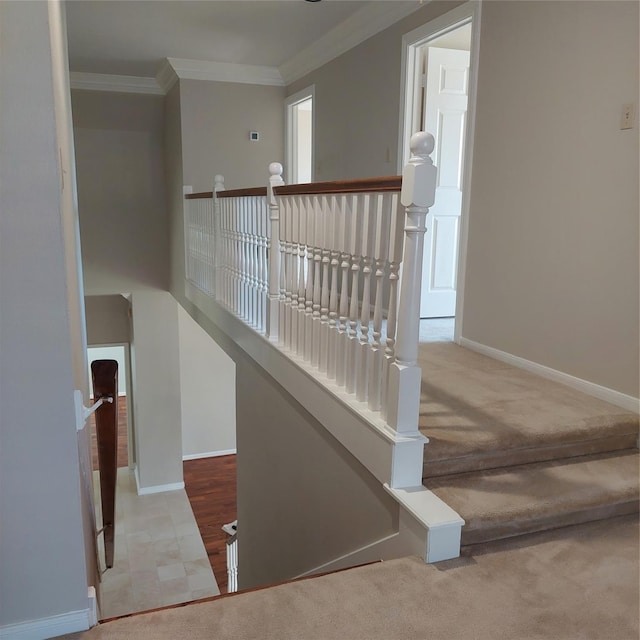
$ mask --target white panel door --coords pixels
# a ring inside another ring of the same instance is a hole
[[[428,214],[423,264],[420,316],[424,318],[454,316],[456,303],[456,283],[462,192],[462,177],[466,114],[467,108],[470,52],[433,47],[426,47],[426,71],[424,115],[423,129],[433,134],[435,138],[434,162],[438,169],[435,203]]]

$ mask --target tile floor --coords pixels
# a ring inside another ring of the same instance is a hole
[[[100,619],[113,617],[212,596],[220,594],[188,499],[184,490],[141,496],[137,495],[134,473],[127,468],[119,468],[118,473],[116,495],[116,529],[114,566],[103,574],[100,590]],[[98,528],[102,527],[99,510],[99,483],[96,471],[94,473]],[[105,569],[101,537],[99,541],[101,568]]]

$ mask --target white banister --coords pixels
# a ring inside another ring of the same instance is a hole
[[[430,134],[418,133],[411,140],[412,155],[401,178],[391,177],[284,187],[281,163],[270,163],[268,187],[225,191],[224,178],[216,174],[212,193],[191,194],[185,186],[185,268],[188,281],[305,366],[316,370],[372,412],[377,412],[390,428],[404,434],[417,435],[421,374],[417,364],[422,257],[427,212],[434,201],[437,172],[430,157],[435,142]]]
[[[434,139],[431,134],[420,132],[412,135],[410,148],[412,155],[403,172],[401,203],[406,208],[405,227],[405,242],[397,326],[397,338],[395,346],[395,361],[390,365],[387,418],[388,424],[399,432],[416,432],[418,424],[421,378],[421,368],[417,366],[419,327],[419,314],[424,238],[428,209],[434,204],[437,173],[430,156],[434,148]]]

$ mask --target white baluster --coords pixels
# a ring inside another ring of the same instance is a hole
[[[286,293],[285,310],[285,347],[290,350],[292,345],[292,291],[294,279],[294,266],[292,257],[293,251],[292,235],[293,233],[292,225],[293,223],[291,199],[287,199],[284,204],[284,216],[286,220],[285,229],[286,234],[285,251],[286,273],[285,289]]]
[[[367,401],[370,354],[370,314],[371,274],[372,268],[372,238],[374,226],[373,212],[374,197],[369,194],[364,194],[364,209],[362,238],[363,288],[360,321],[360,327],[358,351],[358,368],[356,392],[356,398],[360,401]]]
[[[305,297],[306,293],[305,286],[305,272],[307,269],[307,257],[308,253],[307,244],[307,212],[308,198],[300,196],[298,200],[299,232],[299,244],[298,248],[299,252],[298,297],[298,308],[297,313],[298,331],[296,343],[296,354],[302,357],[304,355],[305,335],[305,306],[306,302]]]
[[[330,271],[330,249],[331,213],[329,201],[329,197],[321,196],[322,226],[322,264],[320,326],[320,362],[319,367],[321,372],[327,373],[328,369],[329,339],[329,309],[330,287],[329,277]]]
[[[380,410],[382,398],[382,363],[384,351],[384,346],[382,338],[382,317],[384,286],[384,279],[389,249],[389,242],[391,209],[391,195],[379,192],[376,196],[377,203],[376,211],[374,255],[375,263],[375,291],[373,329],[373,342],[371,346],[368,397],[369,408],[374,411]]]
[[[243,262],[244,254],[243,250],[242,225],[242,204],[241,199],[234,198],[232,202],[234,213],[235,245],[236,256],[235,265],[235,278],[236,282],[235,287],[234,313],[242,317],[243,307],[243,300],[242,291],[243,283],[242,279],[244,266]]]
[[[340,253],[338,249],[339,243],[338,235],[340,227],[339,223],[340,213],[340,204],[342,199],[335,196],[331,196],[327,198],[329,204],[328,209],[330,218],[329,223],[329,242],[331,275],[330,276],[329,311],[329,332],[327,376],[331,379],[336,379],[338,332],[339,327],[338,322],[338,273]]]
[[[290,349],[296,353],[298,349],[297,343],[298,337],[298,289],[299,271],[301,264],[299,257],[299,204],[297,196],[294,196],[288,199],[289,207],[289,213],[291,221],[291,264],[292,264],[290,285],[291,295],[291,301],[290,316],[291,320],[290,329]]]
[[[305,288],[304,352],[304,359],[307,363],[312,361],[313,345],[313,305],[314,283],[314,270],[315,266],[314,255],[315,238],[314,205],[314,196],[310,196],[306,198],[306,222],[307,248],[306,252],[307,268]]]
[[[341,285],[340,289],[338,334],[336,346],[336,381],[338,385],[345,386],[347,374],[347,354],[348,350],[347,335],[347,328],[349,309],[349,291],[348,287],[349,279],[349,239],[351,216],[350,198],[345,195],[340,198],[338,234],[338,247],[340,254]]]
[[[240,317],[244,320],[245,306],[245,249],[244,226],[244,199],[239,197],[236,201],[237,211],[237,227],[236,225],[238,240],[238,263],[237,267],[238,289],[238,304],[236,310]]]
[[[365,213],[363,209],[364,203],[364,197],[361,193],[353,196],[350,242],[351,264],[351,295],[349,311],[349,318],[347,324],[348,352],[346,388],[349,393],[354,393],[357,387],[359,368],[358,364],[359,360],[357,325],[359,320],[359,289],[362,223]]]
[[[184,233],[185,255],[185,261],[184,265],[185,271],[185,280],[192,282],[193,277],[191,261],[191,232],[190,228],[191,208],[191,200],[186,199],[186,195],[193,193],[193,186],[183,185],[183,221]]]
[[[217,174],[214,178],[213,196],[214,204],[213,219],[214,249],[214,298],[220,297],[221,289],[222,288],[221,279],[222,251],[221,212],[220,200],[217,196],[218,193],[225,190],[223,175]]]
[[[388,314],[386,328],[386,341],[382,366],[382,382],[381,409],[384,420],[387,416],[388,380],[389,367],[395,357],[395,342],[397,317],[399,268],[402,254],[404,226],[403,224],[404,214],[398,194],[392,194],[390,230],[389,265],[389,291]]]
[[[267,315],[269,286],[268,275],[268,227],[269,223],[268,216],[268,208],[266,199],[261,199],[260,214],[260,262],[261,266],[260,271],[261,275],[260,304],[260,324],[261,332],[266,335],[267,327]]]
[[[314,273],[313,296],[313,328],[312,351],[312,365],[319,368],[320,362],[320,344],[321,340],[320,335],[321,313],[321,284],[322,250],[323,233],[322,222],[322,210],[321,201],[319,196],[315,196],[313,200],[313,214],[314,236],[315,245],[314,248]]]
[[[269,213],[269,221],[268,234],[269,250],[268,265],[269,273],[268,296],[268,306],[266,314],[267,329],[266,334],[271,341],[278,341],[280,290],[279,292],[280,280],[281,259],[280,234],[279,207],[276,197],[273,192],[274,187],[284,184],[282,177],[283,168],[281,164],[274,162],[269,165],[270,176],[267,188],[267,197]]]
[[[251,300],[252,309],[251,316],[251,323],[254,328],[259,329],[259,298],[259,247],[259,241],[257,229],[258,207],[259,205],[257,197],[251,197],[251,233],[250,256],[252,265],[251,272],[252,277],[251,282],[252,287]]]
[[[434,147],[434,139],[431,134],[420,132],[412,136],[410,145],[412,155],[403,172],[401,202],[406,207],[404,255],[397,328],[396,359],[390,366],[387,423],[399,432],[417,432],[418,424],[421,380],[421,368],[417,366],[419,325],[419,311],[425,224],[429,207],[434,204],[437,171],[430,157]]]
[[[283,198],[279,203],[280,209],[280,224],[279,228],[280,234],[280,257],[279,306],[279,344],[285,347],[286,341],[287,322],[286,311],[286,293],[287,271],[289,267],[286,254],[286,227],[287,221],[285,213],[286,211],[285,203],[287,198]]]

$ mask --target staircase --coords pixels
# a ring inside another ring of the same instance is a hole
[[[420,363],[423,373],[419,428],[430,440],[424,451],[423,483],[462,516],[466,523],[462,531],[462,545],[469,545],[638,512],[638,438],[639,426],[638,415],[579,392],[450,343],[422,343],[420,347]]]

